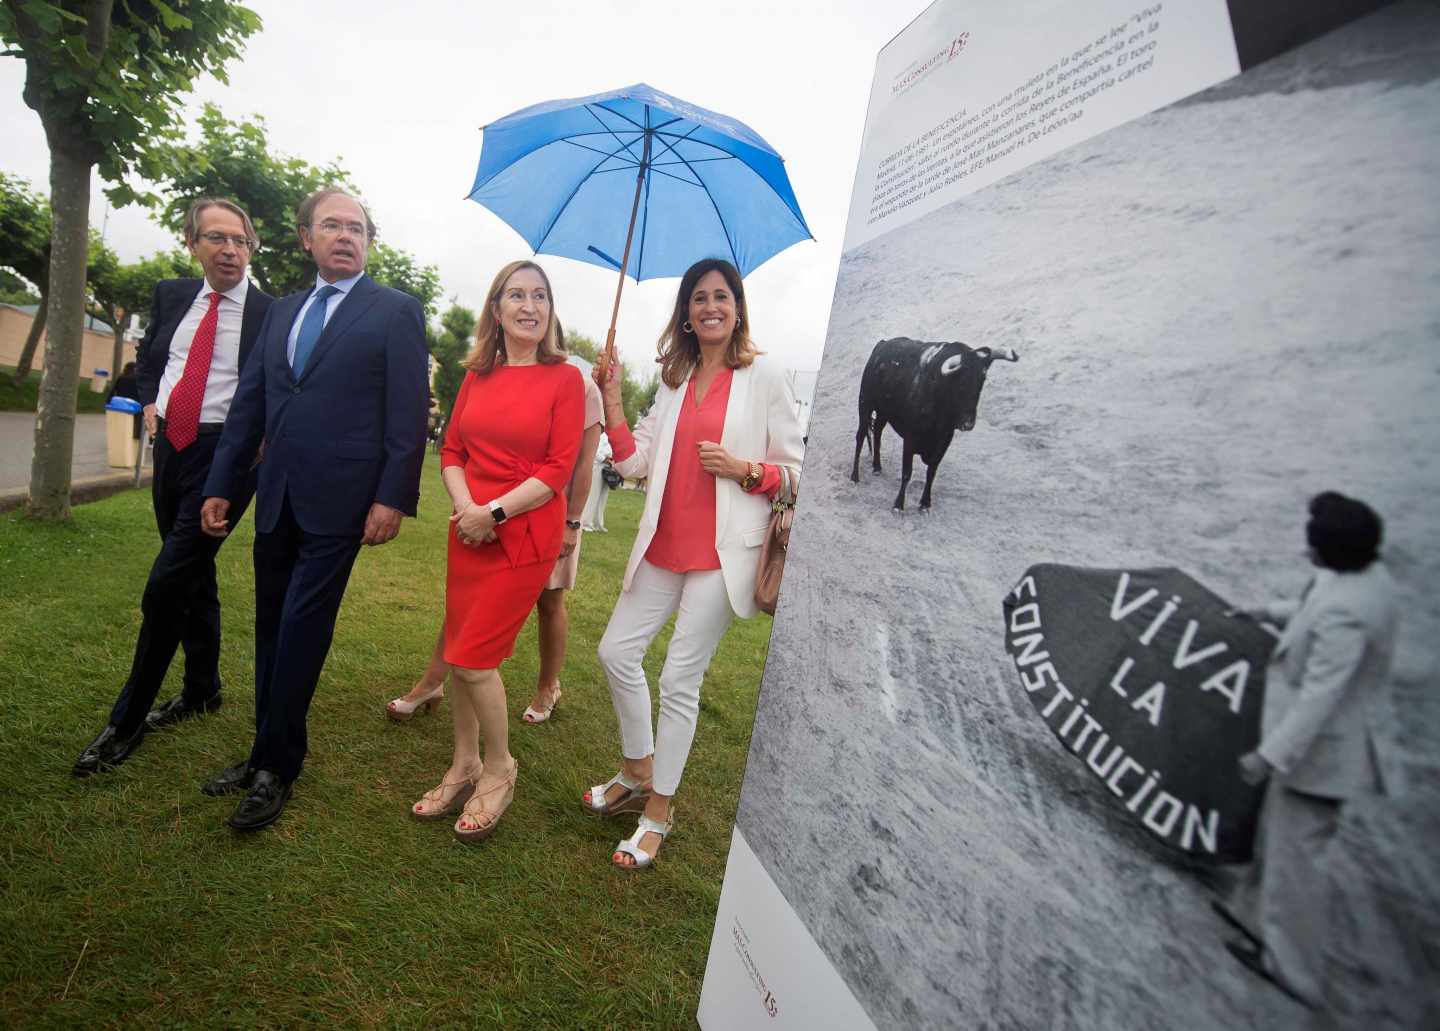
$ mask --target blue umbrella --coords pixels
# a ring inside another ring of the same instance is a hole
[[[534,251],[566,256],[621,272],[606,347],[606,364],[612,359],[615,325],[625,274],[637,280],[680,275],[700,257],[715,256],[731,260],[743,276],[796,241],[812,238],[787,177],[782,158],[763,138],[738,120],[695,106],[642,83],[594,96],[535,104],[485,126],[481,156],[470,198],[490,209],[522,235]]]

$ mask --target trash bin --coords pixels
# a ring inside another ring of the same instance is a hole
[[[92,372],[90,383],[90,388],[93,393],[104,393],[107,389],[110,378],[110,370],[99,368],[95,368]]]
[[[137,462],[139,442],[133,436],[136,415],[143,411],[140,402],[128,398],[114,397],[106,406],[107,464],[114,467],[133,468]]]

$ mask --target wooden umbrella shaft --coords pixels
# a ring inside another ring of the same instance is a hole
[[[611,321],[607,333],[605,349],[600,361],[600,377],[602,384],[608,376],[611,364],[618,361],[615,345],[616,328],[620,303],[637,216],[650,153],[650,135],[647,130],[644,137],[642,160],[638,171],[634,197],[621,263]]]

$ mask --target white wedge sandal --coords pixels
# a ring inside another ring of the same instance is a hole
[[[598,816],[608,816],[631,812],[642,812],[652,793],[651,781],[631,781],[622,770],[604,784],[592,786],[582,797],[582,806],[588,813]],[[608,791],[617,784],[626,790],[612,802],[605,801]]]
[[[656,858],[640,847],[640,842],[646,834],[653,833],[659,836],[663,842],[673,830],[673,811],[663,824],[642,814],[639,818],[637,829],[630,838],[622,840],[616,847],[615,852],[629,855],[634,861],[633,865],[617,862],[612,853],[611,865],[624,871],[636,871],[651,868]]]

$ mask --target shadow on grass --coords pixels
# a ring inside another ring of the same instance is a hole
[[[248,517],[220,553],[225,705],[214,715],[151,735],[131,760],[111,774],[77,781],[68,772],[76,753],[102,725],[128,669],[138,620],[138,597],[157,543],[147,495],[137,491],[78,509],[70,526],[47,527],[0,515],[0,647],[5,688],[0,694],[0,838],[0,1011],[28,1026],[139,1023],[284,1026],[321,1021],[349,1026],[677,1027],[693,1024],[768,637],[769,618],[737,622],[724,640],[704,687],[704,713],[677,805],[677,830],[652,872],[626,875],[608,868],[609,854],[635,818],[599,822],[580,811],[580,792],[613,773],[620,755],[615,720],[594,650],[613,606],[643,497],[624,490],[611,494],[608,534],[585,534],[579,584],[570,597],[571,634],[563,705],[552,722],[532,728],[518,720],[538,674],[533,616],[503,672],[512,713],[511,746],[521,765],[516,801],[493,838],[477,847],[458,844],[447,825],[409,820],[408,804],[439,780],[451,752],[449,711],[394,724],[382,710],[422,670],[442,614],[446,504],[433,455],[424,478],[421,519],[406,522],[396,542],[360,555],[309,719],[311,752],[292,801],[274,828],[242,838],[223,825],[236,800],[206,798],[197,784],[247,751],[253,722],[253,594]],[[669,629],[646,659],[653,684]],[[161,697],[179,688],[179,657]]]

